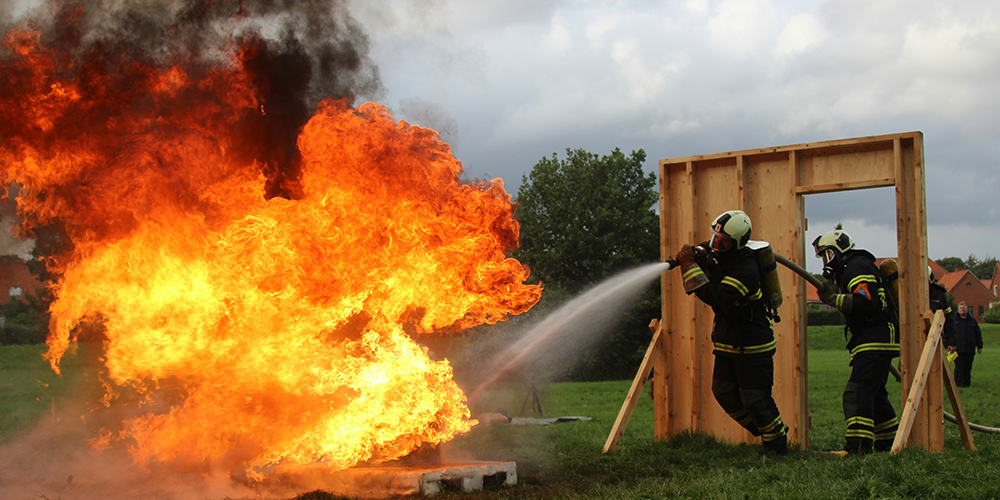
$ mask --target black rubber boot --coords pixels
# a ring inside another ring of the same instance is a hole
[[[772,441],[767,441],[763,442],[763,446],[768,453],[777,456],[786,456],[788,451],[787,442],[787,436],[784,435]]]

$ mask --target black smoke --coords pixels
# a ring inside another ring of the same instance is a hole
[[[213,69],[234,64],[231,52],[238,51],[238,59],[252,79],[255,96],[262,104],[261,109],[245,112],[232,132],[243,146],[231,153],[242,161],[257,161],[268,179],[265,196],[297,197],[300,170],[296,138],[321,98],[346,99],[351,106],[359,96],[376,99],[382,91],[378,70],[369,57],[369,38],[347,10],[346,2],[335,0],[214,0],[84,1],[52,0],[23,13],[10,13],[13,2],[0,2],[0,21],[4,34],[13,28],[28,28],[40,32],[40,46],[58,48],[62,56],[59,66],[64,78],[86,80],[96,66],[114,74],[116,85],[129,86],[131,63],[163,69],[177,67],[193,78],[206,75]],[[128,105],[143,107],[141,100]]]

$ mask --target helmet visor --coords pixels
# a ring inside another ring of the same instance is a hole
[[[822,260],[824,265],[825,266],[829,265],[835,258],[837,254],[833,248],[827,247],[819,251],[819,256]]]
[[[728,250],[733,246],[733,242],[731,238],[724,234],[715,232],[712,237],[709,245],[712,251],[717,252],[724,252]]]

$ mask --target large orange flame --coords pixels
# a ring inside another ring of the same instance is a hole
[[[523,284],[529,270],[505,254],[517,246],[518,229],[510,199],[501,182],[460,184],[461,165],[434,131],[395,121],[386,109],[370,102],[352,110],[344,101],[324,100],[299,135],[301,194],[295,199],[265,198],[261,164],[238,153],[241,146],[230,132],[261,109],[238,62],[194,76],[175,66],[164,70],[138,64],[116,69],[130,74],[128,86],[95,67],[83,67],[77,79],[61,78],[59,56],[39,46],[36,33],[25,30],[9,33],[5,47],[13,55],[4,67],[23,91],[19,96],[2,96],[0,119],[6,142],[0,146],[0,181],[23,184],[18,200],[27,231],[39,224],[60,221],[74,249],[47,262],[62,277],[57,286],[46,356],[56,371],[81,321],[98,316],[105,322],[109,405],[122,388],[144,394],[143,413],[94,439],[96,449],[124,441],[138,464],[158,462],[189,468],[254,471],[279,462],[328,461],[337,468],[401,457],[425,443],[439,443],[464,432],[474,424],[447,361],[432,361],[413,336],[449,333],[523,312],[539,300],[540,288]]]

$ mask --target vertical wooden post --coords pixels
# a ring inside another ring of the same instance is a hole
[[[921,136],[904,139],[912,142],[912,147],[904,148],[903,137],[893,140],[893,158],[896,181],[897,223],[897,236],[900,271],[899,288],[900,331],[901,343],[900,359],[902,379],[902,401],[911,400],[910,392],[925,341],[925,330],[923,326],[923,312],[929,309],[928,294],[926,217],[923,154],[923,148]],[[930,360],[930,379],[936,381],[922,389],[926,392],[919,397],[925,403],[918,408],[909,442],[917,444],[931,451],[943,450],[942,401],[941,385],[935,382],[942,379],[940,359]],[[939,358],[938,350],[931,354]]]
[[[668,416],[671,407],[669,397],[669,393],[672,382],[670,375],[670,367],[665,356],[665,349],[671,347],[673,333],[670,301],[663,299],[661,310],[661,328],[666,328],[658,340],[660,347],[653,357],[653,383],[651,392],[654,405],[654,439],[663,440],[670,435]],[[672,249],[676,247],[675,239],[670,229],[668,213],[673,209],[672,198],[669,194],[672,190],[671,180],[674,176],[668,175],[661,162],[660,169],[659,190],[661,250],[661,261],[666,261],[674,256]],[[665,298],[673,295],[675,288],[675,281],[672,276],[677,270],[664,272],[661,278],[661,295]]]
[[[911,430],[915,429],[916,423],[922,414],[921,408],[928,405],[921,405],[925,387],[929,379],[936,385],[941,378],[930,378],[930,374],[935,363],[940,370],[940,347],[941,335],[944,323],[944,311],[938,310],[934,316],[917,365],[913,372],[911,387],[908,392],[909,396],[906,400],[900,419],[899,427],[892,448],[894,453],[905,447],[910,438]]]

